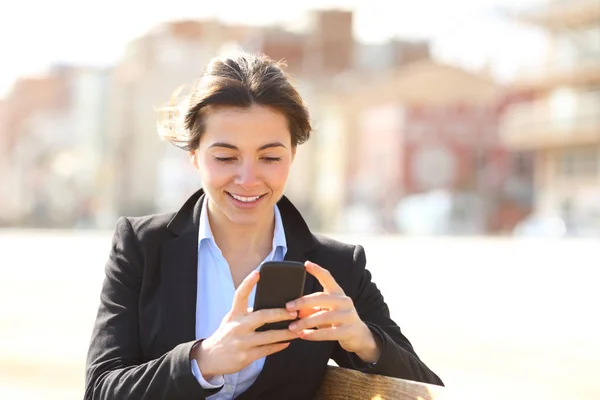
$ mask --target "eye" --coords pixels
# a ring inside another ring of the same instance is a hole
[[[234,157],[219,157],[215,156],[214,158],[217,162],[226,163],[231,163],[236,161],[236,158]]]
[[[277,162],[281,160],[281,157],[263,157],[263,160],[267,163],[273,163]]]

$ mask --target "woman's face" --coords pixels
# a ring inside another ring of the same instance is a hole
[[[199,171],[203,187],[209,198],[209,205],[211,213],[218,221],[227,220],[235,224],[250,225],[273,218],[273,206],[279,201],[283,194],[295,152],[291,144],[291,136],[285,116],[277,111],[267,107],[255,105],[245,109],[230,107],[217,108],[210,111],[205,119],[205,131],[201,138],[198,149],[190,154],[192,163]]]

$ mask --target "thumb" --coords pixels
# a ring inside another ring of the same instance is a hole
[[[248,301],[254,287],[260,278],[258,271],[253,271],[245,278],[235,292],[231,312],[231,316],[239,316],[247,314],[248,305]]]

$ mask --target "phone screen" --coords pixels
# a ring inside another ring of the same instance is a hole
[[[302,296],[303,292],[306,272],[303,264],[299,262],[287,261],[281,262],[267,262],[262,265],[260,269],[260,279],[257,285],[254,304],[253,311],[257,311],[262,309],[279,308],[285,308],[285,304]],[[262,331],[272,329],[286,329],[292,321],[288,320],[263,325],[256,331]]]

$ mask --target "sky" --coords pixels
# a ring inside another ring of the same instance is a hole
[[[392,37],[431,40],[434,53],[441,60],[475,68],[490,61],[500,78],[510,78],[519,66],[537,63],[544,44],[543,35],[501,17],[501,10],[529,6],[541,0],[345,0],[308,0],[286,1],[279,0],[229,1],[171,0],[160,3],[140,0],[19,0],[2,9],[0,16],[0,96],[6,92],[17,77],[42,73],[50,64],[69,63],[92,66],[107,66],[117,62],[128,42],[163,22],[176,19],[218,18],[226,22],[238,22],[254,25],[270,24],[301,25],[303,16],[308,10],[316,8],[340,8],[354,10],[354,26],[356,38],[364,42],[381,42]]]

